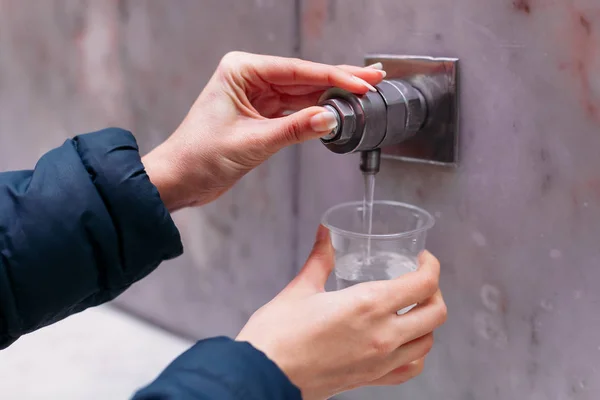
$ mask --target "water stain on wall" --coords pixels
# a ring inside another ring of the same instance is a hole
[[[598,108],[599,94],[597,93],[598,88],[594,86],[595,73],[598,62],[597,57],[598,39],[596,34],[595,36],[593,13],[589,11],[584,12],[576,8],[571,4],[567,4],[568,25],[565,34],[569,44],[571,52],[571,58],[568,62],[559,64],[559,68],[563,70],[568,70],[579,86],[580,100],[585,114],[596,123],[600,123],[600,114]]]
[[[320,0],[306,0],[304,3],[302,22],[302,29],[305,35],[311,39],[322,38],[324,26],[328,18],[328,2]]]
[[[530,14],[531,12],[531,5],[529,0],[514,0],[512,4],[515,9],[526,14]]]

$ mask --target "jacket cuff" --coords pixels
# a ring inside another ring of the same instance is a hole
[[[112,271],[116,276],[108,277],[113,286],[127,285],[146,276],[163,260],[175,258],[184,252],[179,232],[160,197],[158,190],[151,182],[142,164],[137,143],[131,132],[117,128],[109,128],[101,131],[77,136],[73,139],[73,143],[91,179],[114,222],[119,233],[119,246],[122,250],[121,259],[121,269]]]
[[[197,342],[194,346],[173,361],[153,383],[136,394],[134,400],[204,398],[229,400],[234,399],[261,400],[301,400],[301,392],[267,356],[246,342],[237,342],[225,337],[218,337]]]

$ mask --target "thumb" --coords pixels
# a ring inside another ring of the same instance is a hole
[[[274,145],[280,148],[299,143],[312,139],[319,138],[327,134],[337,127],[338,123],[337,116],[332,112],[322,107],[315,106],[304,109],[287,116],[269,120],[271,126],[268,130],[268,134]]]
[[[328,229],[320,225],[317,232],[316,240],[311,253],[304,266],[294,281],[296,281],[294,286],[299,286],[310,289],[317,292],[324,291],[325,284],[334,267],[334,250],[331,241]]]

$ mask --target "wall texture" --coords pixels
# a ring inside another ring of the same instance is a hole
[[[329,63],[361,63],[364,53],[376,52],[460,57],[461,63],[462,128],[461,163],[457,171],[386,161],[377,179],[376,198],[400,200],[424,206],[438,217],[428,242],[430,248],[442,261],[442,285],[449,308],[449,320],[436,336],[437,343],[428,359],[424,375],[414,381],[395,389],[370,389],[343,396],[348,399],[538,400],[542,399],[600,399],[600,289],[600,160],[597,155],[600,142],[600,4],[595,0],[502,0],[339,1],[304,0],[302,12],[302,57]],[[362,184],[356,158],[332,155],[317,142],[302,147],[299,226],[300,256],[309,250],[312,233],[322,211],[336,203],[362,197]]]
[[[233,49],[303,57],[329,63],[361,63],[364,53],[375,52],[461,57],[461,165],[455,170],[385,161],[377,180],[376,198],[408,201],[429,209],[438,218],[428,245],[443,263],[442,285],[449,308],[449,320],[437,336],[437,343],[420,378],[397,388],[363,390],[341,396],[346,399],[387,399],[510,400],[597,399],[600,395],[600,292],[597,288],[600,277],[600,159],[596,156],[600,145],[600,6],[596,0],[297,0],[116,1],[54,0],[31,2],[0,0],[0,169],[30,167],[41,154],[72,134],[116,124],[134,130],[145,152],[172,132],[224,53]],[[212,205],[175,214],[186,245],[186,256],[166,264],[119,299],[119,305],[171,329],[194,337],[235,333],[251,313],[284,286],[307,255],[322,211],[337,202],[361,198],[362,189],[356,156],[334,156],[317,142],[280,153]]]

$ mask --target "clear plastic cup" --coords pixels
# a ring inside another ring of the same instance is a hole
[[[337,205],[329,209],[322,218],[322,224],[329,229],[335,254],[335,273],[338,289],[343,289],[362,282],[393,279],[417,269],[419,255],[425,248],[427,231],[434,226],[435,219],[426,211],[413,205],[392,201],[373,201],[372,223],[370,232],[363,216],[363,202],[350,202]],[[399,311],[399,313],[406,313],[414,305]]]

